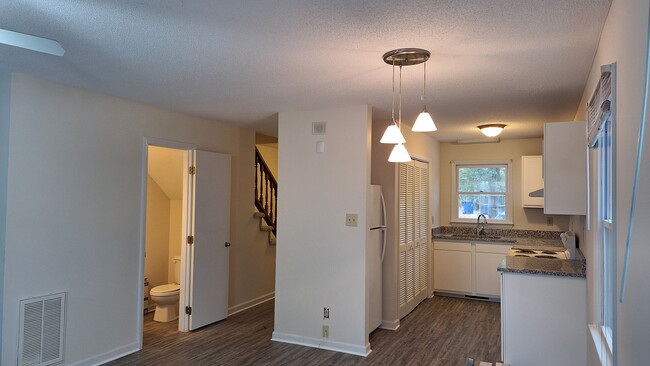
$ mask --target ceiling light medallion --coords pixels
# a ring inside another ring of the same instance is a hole
[[[388,159],[389,162],[406,162],[411,161],[410,155],[403,144],[406,142],[401,132],[401,74],[402,66],[409,66],[424,63],[424,91],[422,97],[423,102],[425,101],[426,87],[426,62],[430,56],[430,52],[426,50],[417,48],[403,48],[386,52],[383,56],[383,60],[393,68],[392,91],[392,123],[386,130],[379,143],[387,143],[395,145]],[[425,104],[423,111],[417,119],[413,127],[412,131],[419,132],[436,130],[435,124],[426,109]],[[399,66],[399,96],[398,119],[395,119],[395,66]]]
[[[495,137],[499,135],[503,130],[506,125],[504,124],[484,124],[486,125],[482,125],[478,126],[478,127],[485,136],[491,137]]]

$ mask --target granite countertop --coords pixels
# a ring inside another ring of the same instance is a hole
[[[559,250],[564,249],[560,236],[561,232],[555,231],[547,231],[500,229],[486,230],[486,235],[476,236],[474,227],[442,227],[432,230],[432,239],[480,242],[481,241],[511,243],[514,249]],[[503,272],[570,277],[586,277],[586,262],[583,255],[577,250],[579,258],[566,260],[526,257],[514,257],[506,256],[496,270]]]

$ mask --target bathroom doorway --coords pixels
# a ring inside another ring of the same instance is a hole
[[[183,208],[187,203],[183,201],[183,164],[186,152],[179,149],[148,145],[147,184],[146,232],[145,239],[144,290],[144,304],[145,322],[152,321],[177,324],[179,313],[180,288],[181,250],[184,242],[183,237]]]
[[[171,141],[145,138],[143,166],[141,232],[141,272],[140,285],[143,291],[138,308],[139,319],[148,321],[151,315],[144,314],[152,311],[161,323],[167,322],[175,324],[178,331],[190,331],[225,318],[227,314],[228,294],[230,207],[230,174],[231,164],[229,155],[197,150],[195,146]],[[139,331],[140,347],[143,347],[142,320]],[[175,277],[175,264],[179,264],[179,275]],[[170,304],[168,300],[176,295],[179,299]],[[163,300],[156,304],[152,302],[153,297]],[[158,286],[163,290],[151,291]]]

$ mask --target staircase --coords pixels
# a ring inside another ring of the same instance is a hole
[[[276,245],[277,213],[277,182],[257,148],[255,150],[255,206],[257,210],[253,216],[258,218],[260,223],[260,231],[268,233],[269,245]]]

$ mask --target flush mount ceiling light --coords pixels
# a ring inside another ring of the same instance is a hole
[[[485,136],[491,137],[495,137],[499,135],[503,130],[506,125],[504,124],[484,124],[486,125],[482,125],[478,126],[478,127]]]
[[[402,66],[409,66],[424,63],[430,58],[430,52],[426,50],[417,48],[404,48],[392,50],[383,55],[383,60],[393,68],[392,91],[392,124],[386,130],[380,141],[382,143],[396,144],[391,153],[388,159],[389,162],[406,162],[411,161],[410,155],[403,144],[406,142],[401,132],[401,76]],[[395,118],[395,66],[399,66],[399,96],[398,119]],[[429,126],[419,127],[417,128],[429,128],[425,131],[435,131],[435,125],[429,115],[433,129]],[[423,123],[427,124],[425,119],[419,126]],[[426,67],[425,69],[425,79],[426,77]],[[416,130],[420,132],[426,130]],[[425,80],[425,89],[426,87],[426,78]],[[426,106],[423,111],[426,112]],[[424,93],[422,98],[424,101]]]
[[[59,42],[49,39],[12,31],[4,29],[0,29],[0,43],[12,46],[26,49],[58,56],[64,56],[65,51]]]

